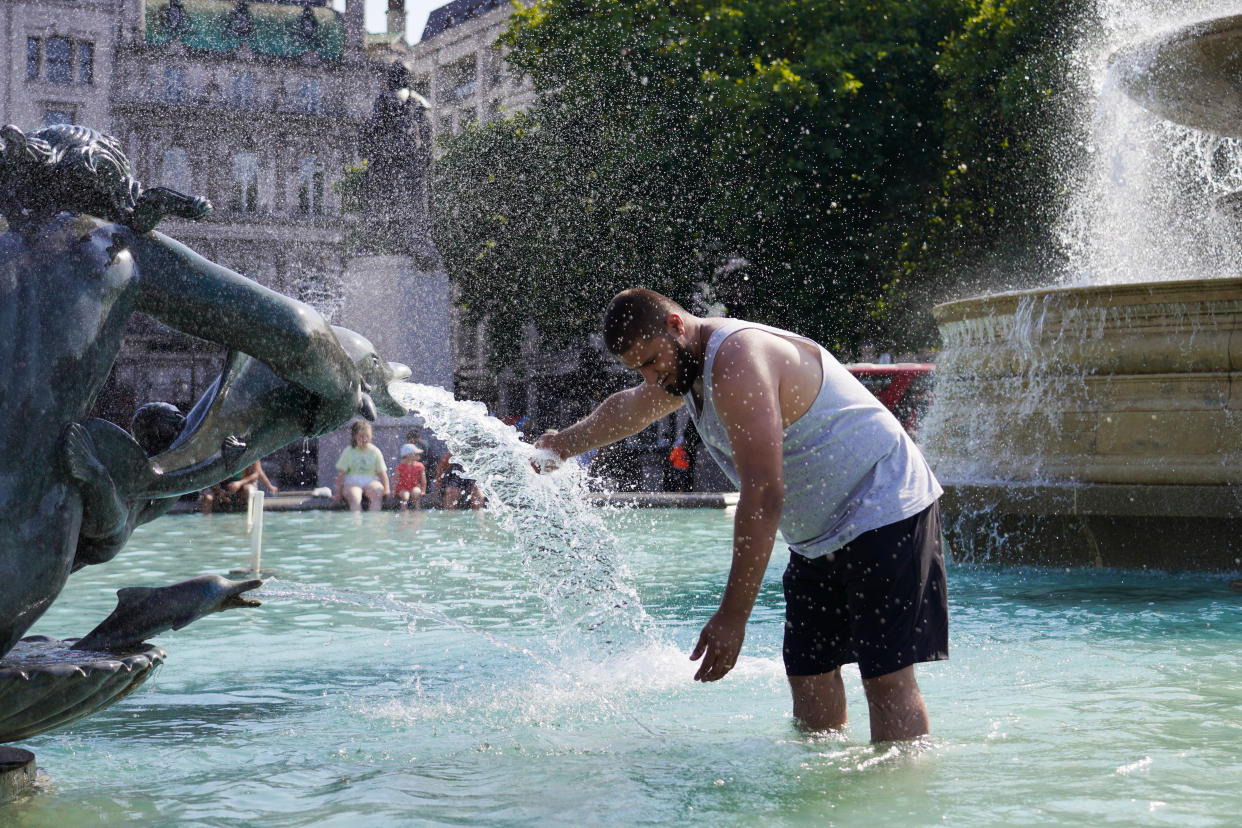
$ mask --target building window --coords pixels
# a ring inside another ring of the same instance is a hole
[[[441,100],[460,101],[474,94],[478,85],[478,70],[477,59],[473,54],[454,63],[445,66],[441,78],[439,96]]]
[[[188,154],[182,147],[172,147],[164,151],[162,161],[160,179],[163,186],[187,194],[193,191],[192,171]]]
[[[93,84],[94,70],[94,47],[92,42],[80,42],[77,44],[78,50],[78,70],[79,82],[83,84],[89,85]]]
[[[46,51],[46,78],[50,83],[67,84],[72,81],[72,42],[65,38],[54,37],[47,40]]]
[[[310,114],[317,114],[322,112],[322,85],[319,79],[312,78],[301,80],[293,103],[294,111]]]
[[[233,183],[230,204],[231,211],[243,213],[257,213],[258,197],[258,159],[254,154],[247,152],[239,152],[234,155],[232,164],[233,172]]]
[[[40,76],[41,60],[41,42],[39,38],[27,37],[26,60],[26,80],[35,80]]]
[[[256,101],[255,82],[253,74],[249,72],[241,72],[234,76],[232,87],[232,105],[237,108],[246,109],[251,109],[255,108]]]
[[[163,101],[167,103],[180,103],[184,101],[186,96],[186,81],[187,75],[185,67],[173,66],[164,68],[163,77]]]
[[[71,124],[75,121],[73,109],[63,108],[61,109],[49,109],[45,111],[44,120],[44,127],[64,124]]]
[[[35,37],[27,37],[26,42],[26,80],[31,81],[38,80],[43,72],[47,72],[43,76],[46,81],[59,84],[69,84],[75,81],[74,66],[74,53],[76,47],[77,61],[77,82],[89,85],[94,83],[94,44],[90,42],[75,42],[67,38],[56,37],[48,38],[45,42]]]
[[[314,156],[308,156],[302,160],[298,173],[298,213],[302,215],[323,215],[324,179],[322,166]]]

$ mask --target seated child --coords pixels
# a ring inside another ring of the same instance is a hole
[[[248,501],[251,492],[261,483],[273,494],[278,491],[265,474],[260,461],[256,461],[242,471],[235,473],[231,479],[216,484],[200,492],[198,501],[199,509],[202,514],[211,514],[214,510],[244,507]]]
[[[418,460],[423,450],[411,443],[402,444],[399,454],[400,461],[395,469],[396,483],[395,489],[399,507],[404,510],[412,503],[415,509],[421,508],[421,497],[426,490],[426,473],[424,464]]]

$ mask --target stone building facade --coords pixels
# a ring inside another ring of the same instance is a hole
[[[28,130],[60,122],[105,123],[109,121],[108,95],[111,80],[117,24],[122,11],[122,0],[45,0],[30,2],[17,1],[0,4],[0,16],[6,36],[0,43],[0,61],[4,67],[3,96],[0,100],[0,120]]]
[[[330,313],[341,288],[346,253],[340,204],[332,186],[354,156],[357,130],[375,92],[374,72],[365,56],[360,0],[352,2],[345,19],[328,7],[308,5],[230,4],[213,0],[145,0],[127,3],[115,51],[109,98],[111,121],[107,129],[120,138],[142,181],[209,197],[215,214],[200,222],[171,221],[161,228],[206,256],[276,290],[307,301]],[[192,401],[214,376],[218,356],[203,346],[146,322],[136,325],[114,373],[112,392],[123,406],[132,393],[138,402],[157,398],[183,405]]]
[[[80,122],[117,136],[142,182],[209,197],[216,210],[199,223],[167,219],[159,228],[208,257],[278,291],[306,300],[330,316],[341,299],[348,260],[347,230],[358,218],[344,214],[334,185],[357,158],[358,132],[380,87],[384,66],[406,54],[401,34],[366,35],[363,0],[346,0],[343,13],[318,0],[296,3],[235,0],[18,0],[0,5],[7,35],[0,58],[7,67],[0,119],[28,131],[59,122]],[[136,406],[149,400],[166,400],[186,409],[217,376],[224,355],[215,347],[174,333],[149,320],[136,317],[96,413],[123,424]],[[313,446],[276,459],[273,469],[286,485],[310,484]],[[393,22],[404,26],[401,0],[392,0]]]
[[[411,46],[407,62],[415,79],[414,86],[431,104],[433,135],[458,134],[470,124],[486,122],[526,108],[536,97],[530,81],[509,72],[495,44],[514,9],[507,0],[454,0],[432,11],[419,41]],[[481,326],[468,326],[455,317],[452,342],[455,389],[460,397],[484,401],[492,410],[502,414],[512,413],[502,403],[505,387],[487,363],[488,342]]]

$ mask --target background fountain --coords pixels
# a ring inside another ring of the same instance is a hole
[[[1242,189],[1234,137],[1242,134],[1242,16],[1184,25],[1121,50],[1112,59],[1095,120],[1096,133],[1114,131],[1117,143],[1096,147],[1097,176],[1089,178],[1066,225],[1067,247],[1079,265],[1072,286],[1000,294],[942,304],[933,311],[944,342],[936,404],[922,433],[946,489],[951,542],[958,555],[1042,563],[1235,569],[1242,551],[1242,382],[1242,279],[1238,278],[1236,190]],[[1166,120],[1126,118],[1136,103]],[[1190,172],[1207,193],[1168,177]]]

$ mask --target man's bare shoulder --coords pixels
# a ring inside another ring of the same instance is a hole
[[[783,337],[758,328],[746,328],[730,335],[722,342],[717,350],[713,367],[713,379],[717,378],[717,371],[722,369],[726,371],[742,370],[777,369],[792,359],[797,360],[797,347]]]
[[[770,405],[779,409],[782,422],[786,427],[802,416],[817,396],[822,383],[822,366],[817,347],[808,340],[796,340],[760,329],[744,329],[727,338],[721,345],[712,368],[712,383],[715,388],[718,409],[734,406],[766,408]]]
[[[716,395],[718,405],[725,404],[730,397],[737,395],[752,399],[757,394],[763,395],[765,391],[775,394],[782,367],[789,355],[782,355],[782,346],[789,347],[780,338],[759,329],[744,329],[729,336],[720,344],[713,362],[711,379]]]

